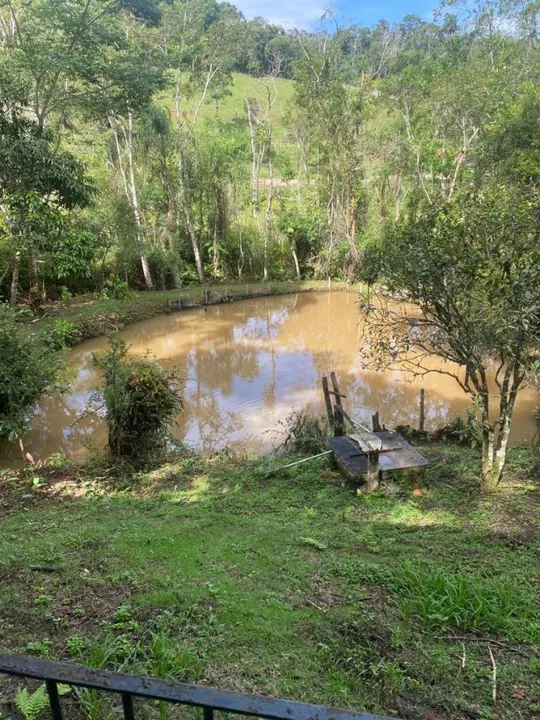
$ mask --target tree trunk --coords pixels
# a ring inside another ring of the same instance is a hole
[[[150,291],[154,289],[153,282],[146,252],[144,236],[141,220],[135,178],[133,158],[133,115],[129,111],[128,118],[128,125],[127,146],[129,177],[129,188],[134,221],[136,229],[137,241],[146,288]]]
[[[13,262],[13,269],[11,287],[10,300],[10,304],[12,307],[16,306],[18,297],[19,281],[20,267],[21,259],[21,255],[20,251],[16,251],[14,255]]]
[[[255,121],[256,123],[255,113],[249,99],[246,97],[246,104],[250,136],[250,141],[252,156],[251,200],[253,218],[258,217],[259,211],[258,205],[259,199],[259,185],[260,163],[260,155],[257,147]]]
[[[30,246],[28,249],[28,254],[29,286],[29,303],[31,307],[38,307],[40,302],[39,293],[39,280],[38,275],[37,254],[34,246]]]
[[[217,278],[219,271],[219,264],[218,241],[218,237],[217,216],[214,221],[213,234],[213,272],[214,278]]]
[[[182,149],[180,151],[180,169],[182,180],[182,184],[184,199],[184,211],[186,223],[192,246],[198,275],[200,283],[203,284],[205,279],[201,255],[194,224],[193,211],[191,203],[191,192],[189,175],[186,156]]]
[[[486,436],[488,443],[484,442],[484,453],[482,487],[484,492],[495,492],[500,482],[505,464],[512,419],[517,394],[523,380],[523,376],[520,366],[516,363],[513,368],[507,368],[504,381],[501,388],[500,405],[500,422],[497,437],[491,431],[491,437]]]
[[[273,166],[271,152],[271,139],[270,137],[269,159],[268,164],[270,185],[269,183],[268,196],[265,215],[264,244],[263,271],[263,281],[268,281],[268,252],[271,229],[271,218],[274,190]]]
[[[484,492],[492,492],[496,490],[500,477],[500,472],[498,473],[495,467],[494,461],[495,445],[495,436],[494,431],[485,413],[482,416],[483,429],[482,466],[482,488]]]
[[[136,231],[136,239],[144,277],[147,290],[153,290],[154,288],[145,248],[145,244],[140,215],[135,179],[133,156],[133,117],[130,111],[128,117],[128,133],[118,120],[112,119],[110,121],[115,141],[119,167],[123,180],[125,193],[131,207]],[[118,134],[118,128],[121,128],[123,134],[127,155],[128,162],[129,180],[124,167],[120,142]]]
[[[0,287],[3,285],[7,278],[10,272],[13,261],[14,256],[12,255],[11,255],[4,271],[0,277]]]
[[[301,276],[299,263],[297,253],[294,245],[293,243],[292,249],[292,253],[295,265],[297,280],[299,281],[301,280]]]

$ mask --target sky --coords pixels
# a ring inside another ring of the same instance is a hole
[[[416,14],[426,20],[432,19],[432,10],[437,8],[438,0],[384,0],[379,3],[373,0],[295,0],[231,0],[249,19],[258,16],[264,17],[271,22],[287,27],[300,26],[306,29],[315,29],[325,7],[330,6],[337,10],[343,24],[356,23],[367,26],[371,26],[381,19],[386,19],[392,23],[401,20],[406,14]]]

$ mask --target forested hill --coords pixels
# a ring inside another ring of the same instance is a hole
[[[319,31],[286,30],[258,18],[247,21],[233,5],[212,0],[35,0],[31,3],[15,0],[0,4],[0,296],[14,305],[23,300],[33,306],[88,290],[121,295],[127,288],[169,288],[209,280],[313,278],[372,279],[380,269],[378,244],[396,224],[439,202],[457,202],[465,191],[495,182],[535,185],[538,169],[538,31],[540,11],[536,3],[460,2],[455,14],[444,7],[433,23],[411,15],[393,26],[383,20],[373,27],[341,26],[338,17],[327,17]]]

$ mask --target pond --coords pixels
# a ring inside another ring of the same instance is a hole
[[[176,367],[182,377],[185,408],[173,429],[174,436],[203,452],[211,452],[228,446],[234,449],[261,452],[275,445],[283,435],[282,423],[291,411],[309,405],[324,413],[320,377],[336,370],[349,415],[366,420],[376,409],[387,426],[407,423],[418,427],[420,387],[426,390],[426,428],[431,429],[443,426],[460,413],[464,413],[471,402],[452,378],[433,373],[415,381],[398,370],[377,372],[362,369],[360,355],[361,333],[356,293],[336,292],[272,296],[174,313],[132,325],[121,333],[134,353],[142,354],[148,349],[167,366]],[[94,414],[84,414],[100,381],[99,373],[92,365],[92,355],[104,350],[107,343],[103,337],[80,344],[69,352],[68,361],[74,372],[69,392],[57,393],[39,403],[24,442],[25,449],[37,460],[42,460],[54,453],[62,453],[71,458],[81,458],[89,454],[88,441],[96,448],[104,447],[103,421]],[[535,432],[536,392],[525,387],[518,398],[511,441],[515,444],[531,440]],[[5,444],[0,451],[0,465],[16,465],[20,462],[18,448]],[[432,359],[429,367],[441,367],[438,360]]]

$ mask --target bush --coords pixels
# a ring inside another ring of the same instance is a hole
[[[110,350],[102,357],[94,357],[94,364],[105,371],[105,383],[104,396],[109,449],[114,456],[135,459],[150,455],[163,447],[168,429],[176,416],[183,409],[183,401],[179,393],[174,376],[165,372],[161,366],[147,357],[143,359],[128,356],[128,347],[120,337],[112,337],[110,341]]]
[[[39,346],[27,328],[17,325],[14,313],[4,305],[0,304],[0,437],[8,437],[13,433],[21,434],[25,430],[27,413],[38,399],[51,387],[57,370],[57,366],[52,354],[45,348]]]
[[[328,426],[325,419],[315,416],[307,409],[304,410],[291,412],[282,424],[285,428],[286,436],[282,445],[285,450],[289,450],[294,453],[313,454],[327,450],[327,438],[329,434]]]
[[[127,283],[121,280],[118,276],[111,274],[104,284],[101,291],[101,299],[110,299],[123,300],[129,298],[129,288]]]
[[[81,330],[72,322],[65,319],[56,319],[53,324],[46,342],[53,350],[61,350],[74,345],[81,340]]]

